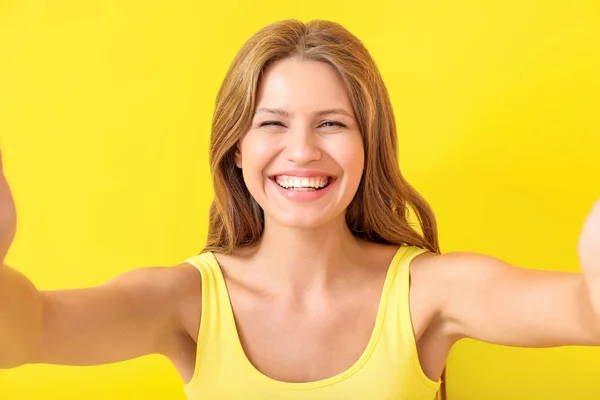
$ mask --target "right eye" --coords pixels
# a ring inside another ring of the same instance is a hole
[[[280,126],[284,126],[278,121],[267,121],[263,122],[259,125],[260,127],[265,126],[275,126],[279,125]]]

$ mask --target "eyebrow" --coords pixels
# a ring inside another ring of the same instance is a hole
[[[342,108],[334,108],[322,110],[315,112],[315,116],[321,116],[331,114],[341,114],[353,118],[353,115],[349,113],[349,112]],[[289,117],[289,113],[286,110],[269,108],[260,108],[256,110],[255,115],[262,112],[275,114],[284,117]]]

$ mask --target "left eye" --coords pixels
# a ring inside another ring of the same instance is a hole
[[[333,121],[326,121],[320,126],[325,126],[326,124],[330,124],[327,126],[338,126],[343,128],[347,127],[345,125],[339,122]]]

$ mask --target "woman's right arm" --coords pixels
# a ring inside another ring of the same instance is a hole
[[[2,172],[0,155],[0,368],[11,368],[26,364],[38,363],[68,365],[98,365],[122,361],[150,354],[161,354],[169,357],[177,352],[180,347],[194,337],[198,325],[201,294],[200,275],[193,267],[185,263],[170,267],[150,267],[134,269],[116,277],[99,286],[80,289],[41,291],[22,274],[4,263],[5,257],[14,236],[16,224],[16,213],[9,187]]]
[[[199,305],[200,291],[194,287],[199,284],[198,273],[186,265],[167,267],[148,267],[131,270],[97,287],[49,291],[40,291],[24,276],[16,270],[4,265],[0,274],[0,369],[12,368],[25,364],[37,363],[67,365],[100,365],[131,359],[150,354],[160,354],[169,358],[191,337],[194,330],[193,324],[186,324],[186,309],[193,297]]]

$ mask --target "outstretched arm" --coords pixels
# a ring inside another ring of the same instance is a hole
[[[473,253],[457,252],[429,258],[427,268],[435,278],[438,293],[442,293],[439,314],[445,328],[445,333],[455,339],[470,338],[496,344],[523,347],[547,347],[571,345],[600,345],[600,201],[598,201],[586,221],[579,242],[579,257],[583,273],[574,273],[533,270],[518,268],[496,258]]]
[[[200,297],[195,278],[199,274],[190,267],[183,264],[179,266],[137,268],[118,276],[99,286],[77,289],[46,291],[38,291],[26,277],[6,265],[0,268],[0,369],[35,363],[66,365],[99,365],[123,361],[151,354],[159,354],[169,357],[175,353],[189,333],[183,321],[186,301],[191,296]]]

